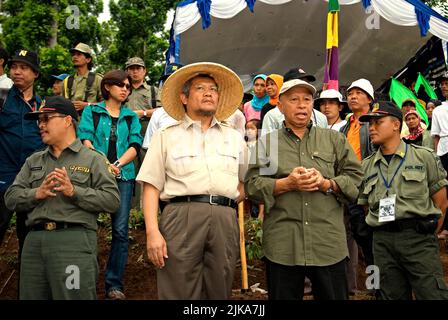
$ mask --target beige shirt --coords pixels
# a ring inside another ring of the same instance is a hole
[[[196,195],[200,194],[221,195],[235,200],[240,195],[237,189],[239,182],[243,180],[247,170],[248,160],[247,147],[239,132],[219,122],[214,118],[209,129],[203,133],[199,122],[195,122],[186,116],[184,120],[156,132],[152,138],[148,153],[145,158],[136,180],[151,184],[161,192],[160,199],[165,200],[178,196]]]

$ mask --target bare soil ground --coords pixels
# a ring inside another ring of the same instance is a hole
[[[152,265],[147,259],[145,245],[145,234],[143,229],[130,230],[129,258],[125,273],[125,293],[128,300],[153,300],[157,299],[156,271]],[[18,267],[17,254],[18,246],[15,231],[12,227],[6,235],[4,243],[0,248],[0,299],[5,300],[12,300],[17,299],[18,277],[19,272]],[[109,244],[107,240],[107,230],[101,226],[98,231],[98,245],[99,255],[98,255],[100,270],[97,293],[98,293],[98,299],[104,299],[104,273],[107,261],[109,249]],[[247,292],[241,292],[241,267],[239,264],[235,272],[235,276],[232,295],[232,300],[266,300],[268,295],[257,292],[251,292],[250,288]],[[256,260],[248,264],[248,277],[249,287],[257,283],[260,283],[259,287],[267,290],[264,263],[258,260]],[[445,241],[441,241],[440,251],[441,257],[444,267],[446,281],[448,282],[448,262],[447,245]],[[358,286],[363,287],[366,275],[364,272],[365,268],[361,263],[358,272]],[[361,290],[357,294],[351,297],[351,299],[358,300],[370,300],[374,298]],[[312,296],[308,295],[304,299],[312,299]]]

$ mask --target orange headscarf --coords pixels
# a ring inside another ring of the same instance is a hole
[[[283,84],[283,76],[276,74],[271,74],[267,77],[266,82],[270,79],[274,81],[277,87],[277,93],[275,97],[270,97],[269,103],[274,106],[276,106],[278,102],[279,94],[281,88]]]

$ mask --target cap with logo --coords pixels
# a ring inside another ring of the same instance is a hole
[[[398,118],[402,123],[403,119],[403,116],[401,111],[395,104],[395,103],[388,101],[377,101],[379,102],[374,103],[372,109],[372,111],[366,114],[361,116],[359,119],[360,122],[368,122],[373,118],[379,118],[387,116],[392,116]]]
[[[25,120],[37,120],[40,114],[49,113],[57,113],[71,116],[73,119],[78,120],[78,114],[72,102],[69,100],[61,96],[53,96],[49,97],[46,97],[42,102],[40,107],[38,111],[30,112],[25,114],[24,117]]]
[[[374,90],[372,85],[369,80],[365,79],[358,79],[351,84],[347,90],[347,94],[351,89],[356,88],[358,88],[362,90],[368,94],[373,101],[374,99]]]
[[[283,94],[294,87],[302,87],[308,89],[313,96],[316,92],[316,88],[312,85],[305,81],[298,79],[293,79],[283,83],[282,87],[281,87],[279,95],[281,95]]]
[[[302,69],[300,68],[293,68],[284,74],[284,82],[294,79],[298,79],[303,80],[307,82],[313,82],[317,79],[312,75],[307,73]]]
[[[93,50],[86,44],[79,42],[75,47],[70,49],[70,52],[77,51],[86,54],[90,56],[93,56]]]
[[[130,67],[131,66],[140,66],[145,68],[145,63],[143,59],[139,57],[132,57],[127,60],[125,66],[126,69]]]
[[[35,72],[39,72],[39,65],[40,63],[38,55],[36,52],[31,51],[24,49],[20,49],[22,50],[19,50],[12,56],[8,62],[8,66],[10,67],[13,62],[22,62],[30,66]]]

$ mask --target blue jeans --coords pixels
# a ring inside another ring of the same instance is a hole
[[[135,180],[131,180],[127,181],[117,180],[118,186],[120,193],[120,209],[112,215],[112,241],[110,253],[105,276],[105,285],[106,293],[111,289],[119,289],[123,292],[123,276],[128,256],[128,237],[129,217],[131,206],[131,201]]]

